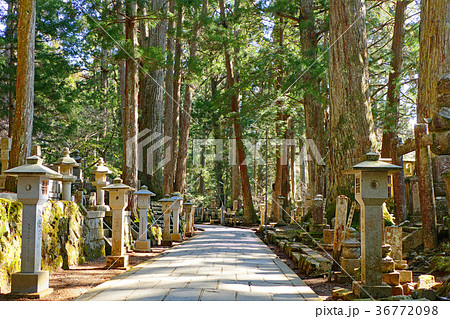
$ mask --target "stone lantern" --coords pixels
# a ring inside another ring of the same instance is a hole
[[[96,205],[95,209],[98,211],[109,211],[110,207],[105,204],[104,196],[104,192],[103,188],[107,186],[108,184],[106,175],[112,172],[104,165],[104,161],[102,157],[100,157],[97,163],[91,173],[95,175],[95,182],[91,183],[96,187],[97,192],[96,195]]]
[[[360,298],[372,297],[373,298],[380,298],[392,295],[391,287],[382,283],[382,242],[383,224],[382,205],[388,197],[388,174],[402,169],[402,167],[390,164],[379,160],[379,154],[375,153],[367,153],[365,156],[365,161],[355,165],[349,174],[355,174],[355,197],[361,208],[361,282],[353,282],[353,292]]]
[[[194,203],[193,203],[188,200],[188,201],[183,203],[183,210],[185,214],[186,218],[186,236],[192,236],[193,231],[194,211]]]
[[[128,257],[125,253],[124,240],[124,226],[125,209],[128,204],[128,191],[134,191],[135,189],[122,183],[124,181],[120,178],[115,178],[112,185],[101,188],[109,192],[109,205],[112,211],[112,245],[111,256],[107,256],[106,267],[117,268],[126,268],[128,265]]]
[[[148,223],[147,214],[151,196],[155,196],[155,193],[148,190],[147,186],[143,185],[139,191],[134,192],[134,195],[137,195],[137,206],[140,210],[139,219],[139,235],[138,239],[135,243],[134,251],[149,252],[151,247],[151,241],[147,239],[147,227]]]
[[[277,225],[286,225],[286,224],[283,217],[284,213],[284,207],[283,209],[284,203],[284,202],[286,198],[280,194],[277,198],[278,207],[277,208],[279,211],[279,220],[277,221]]]
[[[57,160],[54,164],[59,167],[62,177],[58,180],[62,182],[62,200],[68,201],[72,201],[71,195],[71,191],[72,183],[75,182],[76,178],[73,174],[73,167],[79,167],[79,165],[74,159],[70,157],[70,153],[69,148],[65,147],[63,151],[63,156]]]
[[[171,235],[171,240],[174,241],[182,241],[182,237],[179,228],[179,219],[182,208],[183,200],[181,197],[176,194],[175,194],[171,197],[174,201],[172,208],[173,214],[173,231]]]
[[[265,209],[266,207],[265,203],[261,203],[260,206],[260,229],[263,229],[265,227],[266,223],[265,224],[266,213]]]
[[[18,199],[23,205],[22,228],[21,267],[21,272],[12,274],[11,294],[36,294],[40,297],[52,292],[49,288],[49,271],[41,271],[42,220],[42,208],[44,204],[48,199],[48,187],[50,178],[54,179],[61,178],[60,174],[42,165],[42,159],[37,156],[27,157],[27,164],[4,171],[5,175],[18,176],[17,195]]]
[[[164,241],[163,245],[171,245],[170,224],[170,215],[172,211],[172,205],[174,204],[175,200],[176,199],[171,198],[170,195],[165,195],[165,197],[159,201],[162,205],[162,209],[164,221],[163,234],[163,241]]]

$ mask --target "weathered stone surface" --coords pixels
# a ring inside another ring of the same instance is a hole
[[[405,295],[410,295],[414,290],[414,288],[415,284],[413,283],[406,283],[402,285],[403,289],[404,296]]]
[[[396,285],[398,286],[392,286],[392,296],[399,296],[404,294],[403,289],[404,288],[400,285]]]
[[[413,275],[412,271],[404,270],[398,270],[398,271],[400,275],[400,283],[403,284],[408,283],[413,281]]]
[[[389,273],[394,271],[394,262],[392,258],[387,257],[382,259],[382,268],[381,266],[382,273]]]
[[[359,298],[373,298],[378,299],[388,297],[392,295],[392,287],[388,285],[363,285],[363,283],[359,281],[358,282],[354,281],[352,285],[352,289],[354,294]]]
[[[332,292],[332,296],[336,299],[339,300],[350,301],[354,299],[355,299],[355,297],[352,292],[353,291],[344,288],[336,287],[335,287]]]
[[[412,251],[418,247],[423,244],[423,229],[419,228],[403,238],[402,243],[403,253],[408,253]]]
[[[425,298],[432,301],[436,301],[437,297],[437,293],[435,290],[431,289],[425,289],[419,288],[421,289],[417,289],[419,299],[420,298]]]
[[[432,275],[422,275],[418,277],[418,279],[416,287],[417,290],[422,289],[429,289],[435,285],[435,277]]]
[[[334,233],[334,229],[324,229],[323,232],[323,239],[324,243],[328,244],[332,244],[333,243]]]
[[[402,237],[403,232],[401,227],[391,226],[387,226],[385,229],[385,243],[390,245],[392,250],[391,253],[391,257],[395,260],[401,260],[403,259],[402,252],[402,241],[403,235]]]
[[[347,215],[348,197],[341,195],[337,197],[336,210],[336,214],[334,224],[334,228],[333,251],[333,259],[339,260],[339,257],[341,248],[341,244],[344,238],[345,234],[345,230]]]
[[[304,253],[299,256],[298,268],[309,276],[314,277],[326,274],[331,270],[332,265],[331,261],[323,257],[317,253],[313,250],[308,248],[303,248]]]
[[[387,284],[393,286],[398,286],[400,283],[400,273],[396,271],[388,273],[383,273],[382,276],[382,281]]]

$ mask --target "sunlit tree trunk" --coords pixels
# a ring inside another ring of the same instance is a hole
[[[331,45],[329,53],[330,108],[330,152],[329,156],[330,174],[330,197],[334,200],[338,194],[350,195],[350,191],[353,181],[352,177],[345,177],[344,172],[363,159],[362,155],[372,150],[375,143],[374,122],[369,101],[369,80],[365,9],[364,1],[358,0],[330,0],[330,41]]]
[[[16,100],[15,112],[12,133],[12,144],[9,161],[9,167],[12,168],[24,164],[31,151],[33,123],[34,101],[35,53],[35,35],[36,13],[36,4],[35,0],[19,0],[18,34],[17,61]],[[16,185],[16,178],[7,178],[6,190],[15,191]]]
[[[420,44],[419,71],[418,92],[417,119],[419,123],[423,123],[425,118],[432,118],[435,112],[439,110],[437,106],[437,85],[438,81],[442,76],[450,73],[450,1],[446,0],[421,0]]]
[[[246,161],[245,162],[246,156],[244,146],[242,139],[242,129],[240,116],[239,97],[237,92],[231,95],[231,110],[234,115],[234,127],[236,138],[236,146],[240,169],[242,187],[244,211],[244,224],[250,224],[256,221],[256,215],[253,204]],[[229,53],[228,48],[225,48],[225,64],[227,72],[227,82],[228,88],[233,88],[236,82],[233,65],[233,61]],[[226,17],[224,0],[219,0],[220,12],[220,16],[223,22],[225,28],[228,28],[228,23]]]

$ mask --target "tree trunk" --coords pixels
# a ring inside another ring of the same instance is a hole
[[[14,81],[13,76],[10,74],[14,67],[14,19],[12,18],[15,11],[16,4],[14,0],[8,0],[8,18],[6,22],[6,29],[5,34],[7,38],[6,51],[7,62],[9,67],[8,82],[7,80],[9,91],[8,89],[7,99],[9,118],[9,123],[8,130],[9,128],[8,136],[12,138],[12,134],[14,119],[14,93],[13,89],[14,85]]]
[[[36,4],[35,0],[19,0],[18,34],[17,62],[16,99],[16,103],[12,134],[12,144],[9,161],[9,169],[24,164],[31,151],[33,122],[34,102],[35,52],[35,35],[36,13]],[[15,191],[17,183],[15,177],[8,177],[6,187],[7,191]]]
[[[401,87],[400,83],[403,60],[403,52],[405,29],[405,11],[409,1],[398,0],[396,4],[395,18],[392,45],[392,51],[393,55],[391,63],[392,71],[389,73],[386,110],[385,110],[381,157],[384,158],[391,158],[391,142],[397,135],[397,131],[399,114],[398,109],[400,101],[400,93]]]
[[[179,122],[181,102],[181,87],[182,67],[181,62],[183,53],[182,50],[183,24],[184,14],[183,12],[184,8],[182,4],[178,4],[177,9],[176,37],[175,46],[174,74],[173,81],[173,104],[172,119],[173,123],[172,136],[172,153],[171,162],[173,174],[173,180],[172,189],[174,188],[175,184],[176,177],[178,141],[179,131]]]
[[[180,134],[178,155],[174,189],[181,193],[185,193],[186,183],[186,168],[188,155],[189,137],[190,123],[193,98],[193,92],[195,88],[195,84],[189,79],[185,77],[186,87],[185,92],[184,107],[181,113]],[[186,74],[188,75],[194,72],[193,67],[192,66],[196,64],[198,44],[197,40],[199,36],[201,25],[199,18],[194,24],[192,36],[190,40],[190,49],[189,60]],[[202,7],[202,15],[206,15],[208,2],[207,0],[203,0]]]
[[[353,178],[344,176],[344,171],[349,169],[362,159],[362,155],[370,151],[375,144],[374,122],[370,107],[368,90],[369,86],[365,7],[364,2],[359,0],[330,0],[330,43],[334,44],[330,47],[329,56],[330,100],[330,152],[329,156],[330,172],[330,180],[328,184],[330,189],[329,199],[334,201],[338,195],[349,195]]]
[[[277,143],[276,148],[276,166],[275,183],[272,198],[273,221],[279,223],[283,224],[282,215],[282,207],[279,207],[277,198],[282,195],[282,191],[283,169],[281,161],[281,145]],[[283,38],[284,34],[283,19],[284,18],[280,17],[275,24],[274,31],[274,42],[276,42],[281,50],[283,49]],[[278,120],[276,124],[276,131],[277,137],[281,139],[284,135],[282,132],[282,127],[280,127],[280,124],[285,122],[287,117],[282,110],[283,106],[283,102],[279,98],[276,103],[279,110],[277,111],[278,115]],[[277,70],[276,68],[277,75],[275,84],[277,92],[281,93],[282,87],[282,80],[283,74],[282,62],[278,60]]]
[[[164,73],[161,66],[153,66],[143,78],[142,106],[142,129],[147,130],[151,141],[143,146],[143,170],[140,174],[140,178],[143,184],[146,184],[159,197],[163,197],[163,174],[161,165],[162,161],[162,148],[158,145],[163,138],[164,91]],[[149,36],[140,34],[143,39],[141,46],[148,47],[158,48],[164,53],[166,49],[166,40],[167,22],[164,18],[157,22],[155,26],[149,29]],[[161,0],[155,0],[151,2],[150,11],[155,14],[160,13],[166,14],[168,9],[167,1]]]
[[[173,126],[173,110],[174,106],[173,97],[173,76],[174,70],[173,66],[174,46],[173,34],[174,28],[174,22],[172,17],[168,21],[167,55],[167,66],[165,81],[165,87],[166,91],[165,96],[164,125],[164,133],[165,137],[170,137],[170,140],[167,141],[164,146],[165,158],[168,158],[168,162],[164,167],[163,190],[164,194],[170,194],[173,192],[174,176],[174,170],[173,163],[174,159],[172,149],[174,148],[172,139],[174,127]],[[169,11],[173,14],[175,10],[175,0],[169,0]]]
[[[437,103],[437,84],[439,79],[450,72],[450,2],[443,0],[421,0],[420,44],[419,71],[418,92],[417,119],[418,123],[424,123],[424,118],[432,118],[436,111],[438,111]]]
[[[125,10],[126,14],[125,31],[126,38],[130,43],[129,54],[126,59],[125,76],[125,106],[123,112],[123,146],[124,150],[123,155],[123,171],[122,178],[124,183],[132,187],[137,187],[138,171],[137,154],[138,132],[138,86],[139,82],[138,73],[138,66],[135,57],[135,49],[138,43],[136,25],[134,20],[137,15],[137,4],[135,0],[125,2]]]
[[[231,109],[234,115],[234,127],[236,138],[236,146],[240,169],[242,187],[244,211],[244,224],[253,224],[257,219],[253,204],[246,162],[246,156],[242,138],[242,129],[240,116],[239,99],[238,93],[234,92],[231,96]],[[227,84],[228,88],[233,88],[235,85],[235,78],[232,59],[227,49],[225,47],[225,64],[227,72]],[[228,28],[228,22],[226,18],[224,0],[219,0],[220,12],[220,16],[225,28]]]
[[[308,87],[305,91],[303,95],[305,115],[305,138],[313,141],[320,152],[321,156],[325,156],[325,142],[324,109],[320,100],[321,86],[323,79],[316,75],[313,75],[314,72],[307,71],[303,76],[304,83],[308,83]],[[314,0],[302,0],[302,7],[306,21],[306,24],[301,33],[301,47],[302,53],[308,60],[308,64],[313,64],[317,57],[317,41],[318,35],[315,31],[316,27],[314,12]],[[308,162],[308,169],[310,198],[313,199],[318,193],[323,195],[324,173],[324,167],[318,163],[317,158],[315,160]]]

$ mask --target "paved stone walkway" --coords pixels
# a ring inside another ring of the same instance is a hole
[[[205,230],[184,243],[165,252],[156,258],[148,261],[90,290],[77,300],[140,301],[287,301],[320,300],[320,298],[254,234],[248,230],[208,225],[197,226]]]

